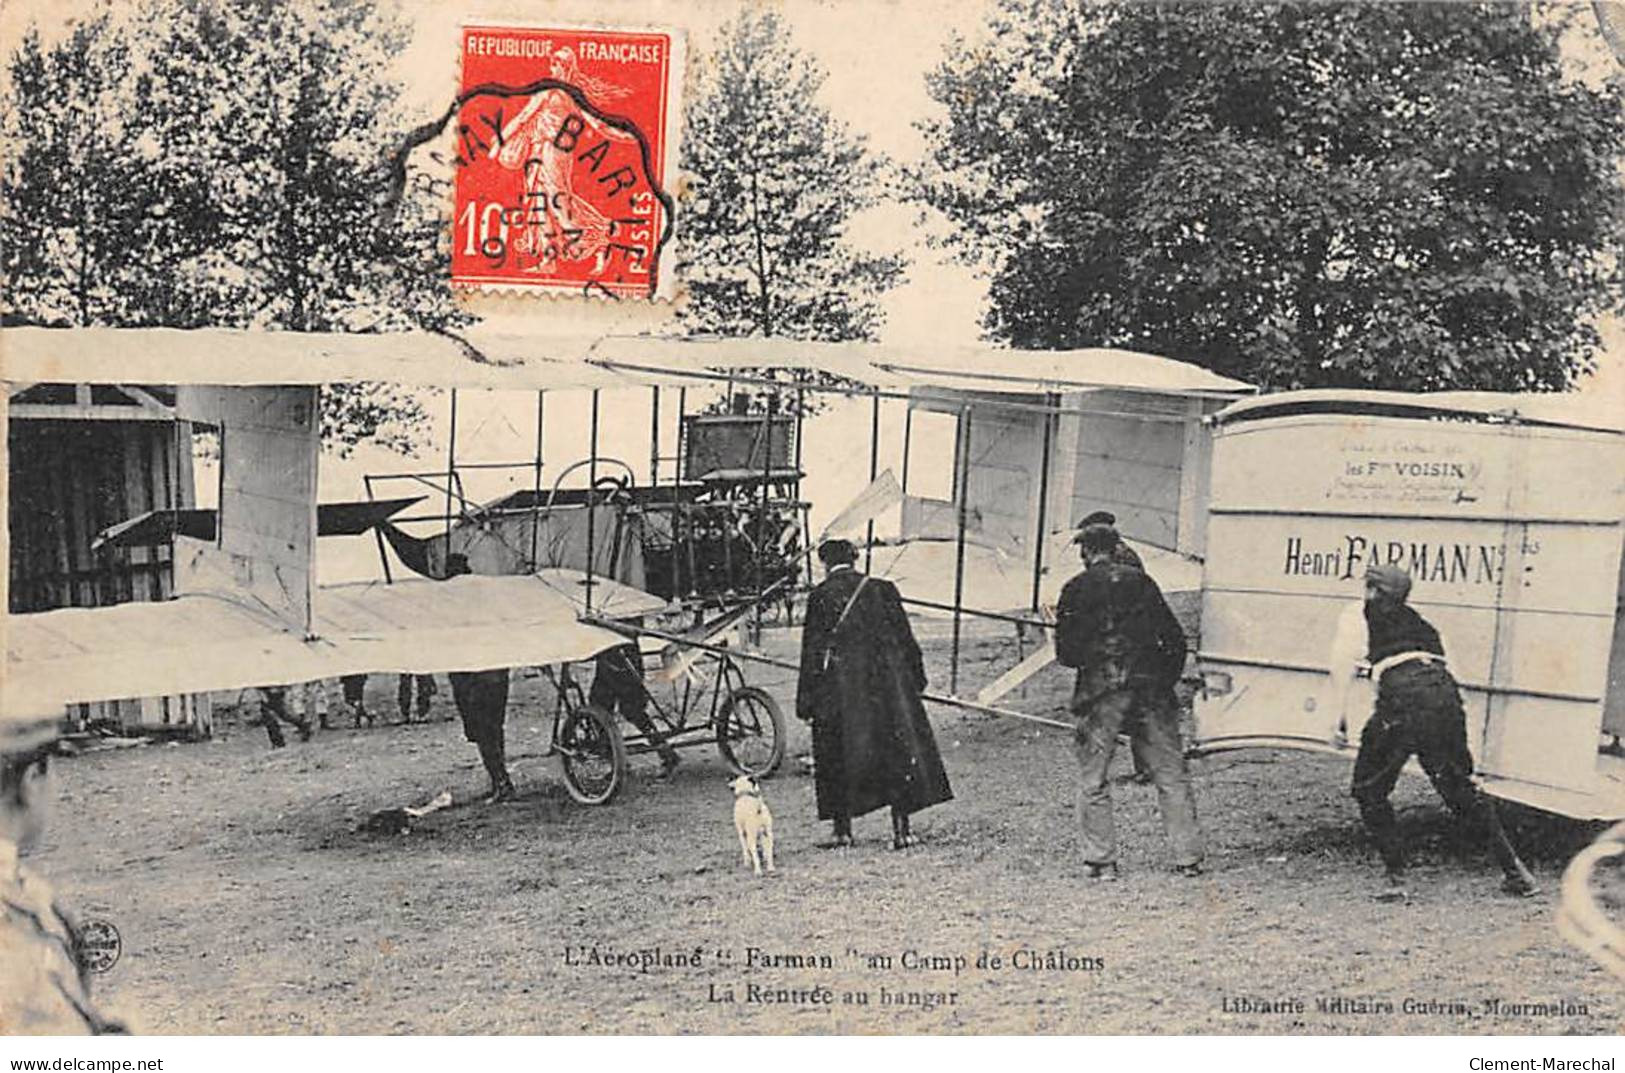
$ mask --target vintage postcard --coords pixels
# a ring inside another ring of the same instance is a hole
[[[0,379],[5,379],[5,657],[0,704],[0,1035],[131,1032],[143,1036],[891,1035],[1471,1037],[1459,1061],[1610,1063],[1625,1007],[1625,834],[1625,334],[1620,329],[1625,119],[1619,4],[1072,4],[1046,1],[701,3],[67,0],[0,11]]]

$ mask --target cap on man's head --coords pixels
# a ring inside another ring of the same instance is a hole
[[[1098,524],[1085,527],[1075,540],[1081,547],[1081,551],[1084,556],[1111,553],[1119,544],[1119,536],[1111,526]]]
[[[1117,520],[1115,515],[1111,512],[1103,510],[1097,510],[1087,515],[1079,521],[1078,526],[1080,530],[1093,526],[1115,526]]]
[[[1368,584],[1397,602],[1404,602],[1412,588],[1412,579],[1403,568],[1390,564],[1371,564],[1366,571],[1366,580]]]
[[[821,543],[817,550],[820,561],[827,566],[832,566],[855,563],[857,559],[857,552],[852,542],[844,539],[830,539]]]

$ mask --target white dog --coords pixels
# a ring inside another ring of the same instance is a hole
[[[734,811],[734,823],[746,864],[758,875],[762,874],[764,859],[767,873],[775,872],[773,849],[773,821],[771,812],[762,797],[760,787],[755,779],[745,774],[732,780],[729,784],[735,796]]]

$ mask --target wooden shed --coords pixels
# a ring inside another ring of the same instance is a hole
[[[97,535],[107,528],[148,511],[190,507],[194,502],[190,426],[177,421],[172,391],[158,387],[42,383],[10,386],[6,411],[9,473],[9,545],[8,612],[23,613],[66,607],[103,607],[127,602],[165,600],[173,593],[173,557],[168,542],[148,547],[95,548]],[[166,729],[206,735],[211,722],[208,696],[141,697],[74,707],[80,723],[109,723],[128,730]]]

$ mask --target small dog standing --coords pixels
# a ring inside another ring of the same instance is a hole
[[[735,796],[734,811],[734,823],[745,861],[757,875],[762,875],[764,859],[767,873],[775,872],[773,849],[773,824],[772,815],[761,795],[759,784],[752,776],[742,775],[732,780],[729,784]]]

